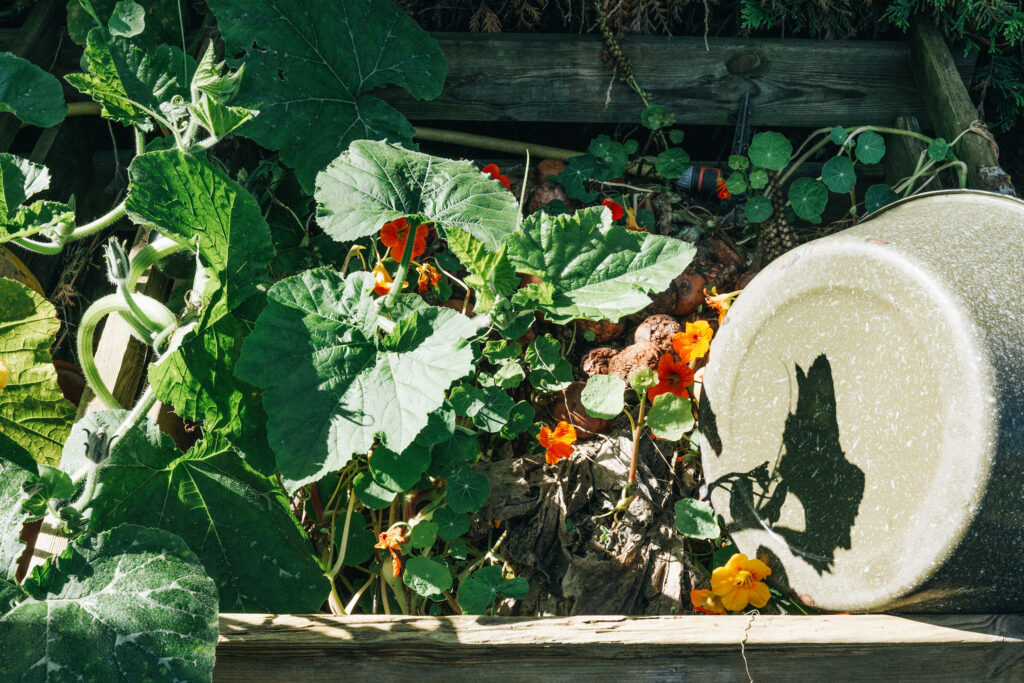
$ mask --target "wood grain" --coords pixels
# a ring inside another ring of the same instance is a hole
[[[708,51],[702,38],[634,36],[622,42],[623,51],[631,58],[639,83],[684,124],[728,124],[744,92],[752,92],[754,126],[890,125],[899,114],[915,114],[927,128],[927,116],[911,75],[909,46],[906,42],[778,39],[708,39]],[[624,85],[612,79],[612,73],[601,60],[602,42],[597,36],[441,33],[434,34],[447,58],[449,70],[443,94],[433,101],[421,102],[394,88],[382,95],[412,120],[544,121],[553,122],[638,122],[642,106],[638,97]],[[958,59],[959,76],[970,79],[974,58]]]
[[[1020,680],[1024,675],[1024,615],[917,616],[912,618],[882,615],[670,617],[587,616],[563,618],[418,617],[222,614],[214,681],[258,681],[394,680],[412,675],[418,680],[522,681],[583,679],[610,680],[680,680],[686,678],[747,681],[741,642],[753,680]]]

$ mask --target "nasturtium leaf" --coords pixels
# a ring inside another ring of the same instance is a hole
[[[791,184],[788,194],[791,207],[798,217],[810,220],[821,215],[828,201],[828,191],[824,184],[818,180],[807,177],[797,179]]]
[[[491,309],[496,298],[509,296],[516,290],[520,281],[506,256],[506,249],[503,245],[497,251],[490,248],[481,241],[460,228],[450,226],[446,231],[446,237],[450,250],[469,271],[469,275],[465,279],[465,283],[474,291],[474,312],[485,313]]]
[[[437,534],[444,541],[449,542],[468,532],[470,528],[470,517],[468,514],[456,512],[447,507],[441,507],[436,510],[433,515],[433,520],[437,525]]]
[[[415,549],[423,549],[431,547],[437,539],[439,526],[436,522],[425,520],[421,520],[412,527],[409,541],[411,546]]]
[[[716,515],[714,511],[708,504],[693,498],[685,498],[675,502],[675,522],[677,530],[685,537],[699,539],[714,539],[719,537],[720,533]]]
[[[447,566],[437,561],[428,558],[418,557],[410,557],[406,563],[403,578],[405,585],[418,594],[424,597],[429,597],[444,593],[452,588],[452,575]]]
[[[272,478],[262,476],[247,466],[236,450],[211,434],[183,454],[154,424],[147,421],[131,428],[112,450],[109,458],[99,465],[96,495],[88,507],[90,529],[100,531],[125,523],[145,525],[178,534],[198,556],[219,590],[222,611],[296,613],[318,610],[330,589],[305,533],[291,513],[289,499]],[[72,473],[86,464],[85,433],[104,426],[111,434],[126,414],[122,411],[105,411],[91,414],[76,424],[66,447],[61,469]]]
[[[729,193],[733,195],[737,195],[745,193],[747,189],[747,181],[744,173],[738,171],[731,174],[725,181],[725,186]]]
[[[513,389],[519,386],[526,377],[525,372],[519,362],[512,360],[504,360],[494,373],[489,376],[490,385],[496,387],[503,389]],[[483,372],[477,376],[483,386]]]
[[[18,561],[25,547],[25,543],[20,538],[23,524],[30,519],[30,513],[23,509],[23,504],[29,498],[22,487],[38,484],[37,473],[0,457],[0,582],[14,579]],[[4,588],[0,584],[0,615],[6,610]]]
[[[382,509],[389,506],[399,493],[386,488],[378,484],[368,472],[362,472],[357,475],[353,482],[353,489],[358,500],[369,509],[373,510]]]
[[[44,128],[54,126],[65,118],[68,108],[64,100],[61,84],[54,76],[27,60],[8,52],[0,52],[0,73],[3,77],[0,81],[0,112],[9,112],[27,124]]]
[[[455,427],[456,414],[454,409],[446,403],[429,414],[427,424],[415,438],[415,442],[424,446],[432,446],[446,442],[452,437]]]
[[[501,585],[500,592],[504,597],[514,599],[521,600],[526,598],[529,592],[529,583],[526,578],[521,576],[510,579],[505,579]]]
[[[641,114],[641,125],[652,130],[658,130],[675,124],[675,115],[663,106],[652,102]]]
[[[563,185],[568,196],[572,199],[584,202],[590,202],[597,198],[598,193],[587,190],[587,185],[590,179],[603,175],[599,161],[593,155],[584,154],[571,157],[568,161],[564,170],[556,176],[558,182]]]
[[[743,155],[730,155],[728,159],[728,164],[729,168],[739,171],[746,170],[749,166],[749,159]]]
[[[116,4],[108,22],[108,28],[111,36],[132,37],[142,33],[145,28],[145,9],[133,0],[121,0]]]
[[[206,316],[211,323],[261,290],[268,276],[268,267],[274,255],[269,228],[255,199],[243,188],[210,162],[200,157],[172,149],[137,155],[129,168],[129,194],[126,201],[127,214],[137,223],[152,226],[165,235],[185,244],[198,243],[200,259],[212,277],[213,291],[207,291],[211,313]]]
[[[374,555],[374,549],[377,539],[371,531],[364,526],[361,518],[356,514],[351,522],[347,539],[344,561],[344,566],[352,567],[360,565],[371,559]],[[344,529],[344,519],[338,519],[336,525],[335,548],[340,551],[341,542]]]
[[[574,318],[615,321],[648,305],[651,300],[647,292],[662,292],[691,260],[695,250],[692,245],[677,239],[646,233],[629,232],[622,226],[611,224],[611,214],[601,206],[578,210],[573,216],[546,216],[539,212],[528,217],[517,232],[508,237],[508,256],[516,271],[540,276],[543,284],[531,284],[519,290],[513,298],[514,303],[539,309],[554,323],[565,323]]]
[[[840,146],[844,144],[848,135],[848,131],[842,126],[837,125],[831,129],[829,136],[831,141],[835,144]]]
[[[769,180],[767,173],[764,169],[754,169],[749,172],[748,179],[751,189],[756,190],[760,190],[767,186]]]
[[[763,169],[779,171],[783,169],[790,160],[793,150],[792,145],[786,137],[780,133],[772,131],[758,133],[753,136],[748,152],[749,159],[752,164]]]
[[[768,220],[772,215],[774,211],[770,201],[762,195],[754,195],[748,198],[744,206],[745,215],[748,220],[754,223],[759,223]]]
[[[485,358],[494,363],[505,360],[518,359],[522,353],[522,345],[514,341],[500,340],[488,340],[484,345],[482,352]]]
[[[941,137],[933,138],[928,146],[928,155],[933,161],[940,162],[945,160],[951,148],[945,139]]]
[[[533,423],[535,416],[535,410],[533,406],[530,402],[524,400],[516,403],[513,407],[506,425],[501,429],[500,436],[504,439],[511,439],[529,429]]]
[[[548,332],[530,342],[525,354],[524,359],[530,369],[530,382],[534,387],[542,392],[548,393],[565,389],[573,382],[572,366],[561,356],[561,344]]]
[[[447,496],[446,500],[449,508],[456,512],[476,512],[483,506],[490,494],[490,488],[487,478],[483,475],[472,470],[467,466],[462,466],[450,474],[446,481]]]
[[[671,148],[660,153],[655,160],[655,168],[658,174],[667,179],[675,179],[684,173],[691,166],[691,160],[689,154],[682,149],[678,148]]]
[[[712,563],[714,569],[726,565],[733,555],[739,552],[738,548],[730,541],[723,547],[716,549],[712,557]]]
[[[49,351],[60,327],[54,306],[20,282],[0,277],[0,357],[7,366],[9,375],[6,387],[0,393],[0,432],[33,456],[38,463],[54,465],[59,464],[62,447],[70,431],[75,413],[75,407],[63,397]]]
[[[184,54],[179,48],[164,44],[152,50],[146,50],[134,44],[128,38],[112,36],[104,28],[96,27],[89,32],[84,58],[86,72],[68,74],[65,78],[74,87],[102,105],[101,115],[127,126],[137,126],[144,130],[152,130],[151,113],[158,113],[174,106],[171,101],[178,97],[186,101],[190,100],[189,86],[196,64],[192,57]]]
[[[647,424],[658,438],[672,441],[676,441],[693,428],[694,424],[690,401],[671,393],[665,393],[656,397],[652,403],[647,420]]]
[[[597,374],[589,378],[581,394],[580,399],[588,415],[603,419],[612,419],[622,412],[624,403],[623,397],[626,386],[625,382],[616,375]]]
[[[628,160],[628,155],[623,144],[613,140],[607,135],[600,135],[589,143],[587,152],[599,162],[602,177],[610,179],[620,176],[625,172]]]
[[[389,335],[378,342],[378,301],[373,294],[373,277],[368,273],[352,273],[346,278],[323,267],[278,281],[269,291],[268,302],[245,343],[235,371],[242,380],[266,389],[263,400],[268,417],[269,439],[287,489],[291,491],[345,465],[355,453],[367,452],[378,436],[395,452],[404,451],[427,425],[429,413],[441,406],[450,383],[466,375],[473,367],[473,351],[467,341],[476,334],[476,323],[450,309],[426,306],[397,321]]]
[[[52,565],[45,593],[38,591],[0,618],[0,657],[4,673],[26,681],[84,680],[109,681],[178,680],[186,681],[211,680],[218,633],[218,591],[194,554],[181,539],[166,531],[125,524],[105,533],[75,541]]]
[[[517,228],[518,207],[514,196],[468,161],[453,161],[405,149],[397,145],[359,139],[316,176],[317,219],[320,226],[336,241],[349,241],[378,233],[385,222],[404,217],[416,217],[446,231],[450,227],[459,228],[483,243],[490,250],[497,251],[508,235]]]
[[[498,597],[504,582],[501,565],[493,565],[476,570],[471,574],[460,584],[457,596],[458,603],[463,613],[480,615],[485,614],[486,610]]]
[[[399,455],[382,446],[378,446],[369,457],[369,470],[374,480],[386,489],[398,491],[406,491],[410,489],[416,484],[431,462],[430,449],[414,442]]]
[[[514,404],[514,400],[498,387],[492,386],[481,388],[471,385],[463,385],[453,390],[450,400],[458,413],[469,418],[477,428],[493,433],[499,431],[507,423],[510,412]]]
[[[460,427],[456,427],[452,436],[449,440],[433,447],[431,451],[432,462],[427,472],[430,476],[446,476],[463,467],[480,452],[479,443],[473,431]]]
[[[873,184],[865,191],[865,215],[876,211],[885,206],[898,200],[899,196],[889,185],[883,184]]]
[[[629,139],[622,143],[625,150],[628,155],[631,155],[636,153],[639,147],[639,143],[634,139]]]
[[[390,0],[362,0],[358,2],[271,0],[212,0],[208,2],[230,54],[245,51],[246,77],[235,103],[260,110],[260,115],[240,131],[269,149],[279,150],[282,160],[294,167],[303,186],[312,187],[314,176],[354,140],[386,138],[409,143],[414,129],[398,111],[368,92],[390,85],[401,87],[418,99],[430,99],[440,95],[448,66],[438,44],[399,6]]]
[[[642,397],[646,396],[646,390],[658,384],[659,380],[654,370],[648,367],[644,367],[632,370],[627,377],[631,387],[637,395]]]
[[[857,178],[853,162],[844,155],[831,157],[823,166],[821,176],[822,182],[833,192],[842,194],[848,192],[855,186]]]
[[[866,164],[874,164],[880,162],[884,156],[886,149],[884,138],[880,135],[872,131],[865,131],[858,136],[855,150],[855,154],[858,160]]]

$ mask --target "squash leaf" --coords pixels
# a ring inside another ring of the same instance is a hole
[[[8,52],[0,52],[0,73],[4,74],[0,82],[0,112],[10,112],[29,125],[44,127],[54,126],[65,118],[68,110],[64,100],[61,84],[55,77],[29,61]]]

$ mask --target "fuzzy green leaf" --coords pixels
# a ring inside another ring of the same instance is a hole
[[[38,484],[38,477],[35,471],[23,468],[19,464],[0,458],[0,582],[14,579],[18,561],[25,547],[25,543],[20,538],[23,525],[31,515],[21,507],[28,498],[22,486]],[[0,584],[0,615],[9,607],[5,602],[5,590]],[[35,463],[25,463],[31,465]]]
[[[27,124],[46,128],[53,126],[62,121],[67,114],[68,108],[64,100],[61,84],[55,77],[29,61],[8,52],[0,52],[0,112],[10,112]]]
[[[514,301],[518,304],[539,309],[553,322],[564,323],[576,318],[615,321],[648,305],[651,300],[647,293],[663,291],[688,265],[695,251],[693,246],[680,240],[647,233],[634,233],[611,223],[611,214],[601,206],[579,210],[574,215],[548,216],[538,212],[527,218],[519,230],[508,238],[509,258],[516,271],[542,277],[543,285],[531,284],[515,293]]]
[[[821,178],[830,191],[842,194],[847,193],[855,186],[857,179],[854,164],[845,156],[841,155],[833,157],[824,163],[822,170]]]
[[[753,136],[748,152],[750,162],[759,168],[778,171],[782,170],[791,159],[793,149],[792,145],[783,134],[772,131],[758,133]]]
[[[145,9],[133,0],[122,0],[116,4],[108,22],[108,28],[111,36],[132,37],[142,33],[145,28]]]
[[[686,498],[675,502],[675,522],[677,530],[685,537],[698,539],[716,539],[720,535],[716,512],[708,504],[693,498]]]
[[[507,258],[505,246],[495,251],[489,248],[481,241],[462,229],[452,226],[447,229],[446,237],[450,250],[471,273],[465,278],[466,284],[474,290],[474,312],[485,313],[489,311],[498,297],[509,297],[519,285],[519,279]]]

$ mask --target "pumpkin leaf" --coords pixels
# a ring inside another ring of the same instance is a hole
[[[27,60],[8,52],[0,52],[0,73],[3,77],[0,81],[0,112],[8,112],[30,125],[46,128],[53,126],[62,121],[67,114],[68,108],[64,100],[61,84],[54,76]]]

